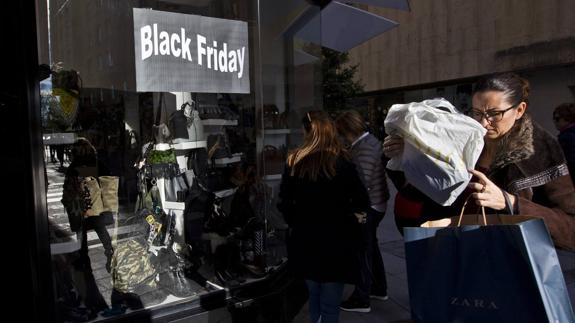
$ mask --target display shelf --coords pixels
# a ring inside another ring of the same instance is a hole
[[[202,120],[201,120],[204,126],[237,126],[238,124],[238,120],[218,119],[204,119]]]
[[[273,135],[292,134],[302,134],[304,130],[300,129],[291,129],[285,128],[287,129],[264,129],[264,134],[267,135]]]
[[[241,154],[235,154],[228,158],[222,158],[214,159],[213,161],[214,165],[219,166],[224,166],[232,163],[236,163],[241,161],[242,157],[243,154],[239,153]]]
[[[207,141],[191,141],[189,142],[185,142],[174,144],[171,145],[172,148],[178,150],[183,150],[201,148],[206,148],[207,146]]]
[[[216,197],[221,198],[227,197],[234,194],[236,192],[237,188],[233,188],[229,189],[218,191],[213,192]]]
[[[291,129],[264,129],[264,134],[267,135],[274,135],[289,134],[291,133]]]
[[[184,210],[185,208],[185,203],[183,202],[177,202],[165,201],[163,205],[164,209],[179,210]]]

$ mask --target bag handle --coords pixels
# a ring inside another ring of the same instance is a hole
[[[460,227],[461,225],[462,220],[465,208],[468,202],[472,195],[469,195],[465,201],[459,216],[457,227]],[[483,222],[483,225],[487,225],[485,210],[486,209],[482,206],[481,205],[481,210]],[[477,214],[478,216],[480,215],[478,214]]]
[[[159,126],[161,122],[162,106],[163,96],[163,92],[160,92],[159,97],[158,105],[158,109],[156,111],[155,120],[154,124],[157,126]]]

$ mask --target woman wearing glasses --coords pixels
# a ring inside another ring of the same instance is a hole
[[[518,75],[511,73],[488,76],[478,81],[474,90],[470,115],[479,122],[487,130],[484,148],[474,170],[469,170],[474,176],[468,188],[451,207],[445,208],[435,203],[405,182],[400,173],[389,173],[399,191],[395,206],[397,215],[407,214],[407,219],[397,218],[399,226],[407,226],[418,225],[433,218],[429,214],[445,217],[456,215],[466,197],[471,194],[477,205],[486,207],[494,212],[539,216],[543,218],[555,242],[556,246],[575,251],[575,191],[558,141],[536,124],[526,112],[528,107],[529,83]],[[389,158],[402,154],[403,142],[401,138],[389,137],[384,142],[384,152]]]

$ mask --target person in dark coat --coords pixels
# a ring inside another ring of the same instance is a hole
[[[72,270],[75,284],[78,288],[80,298],[86,308],[86,315],[91,318],[95,318],[99,312],[108,309],[108,305],[99,290],[92,270],[90,258],[88,252],[88,230],[95,230],[102,243],[107,260],[106,269],[110,273],[112,256],[114,252],[111,239],[105,224],[113,223],[113,215],[108,212],[102,212],[93,205],[89,188],[84,185],[87,177],[93,179],[91,185],[95,183],[100,176],[109,175],[107,167],[97,159],[96,149],[86,138],[79,138],[72,146],[71,154],[72,160],[66,172],[63,190],[62,202],[66,209],[70,223],[71,230],[76,232],[81,242],[81,246],[78,254],[72,262]]]
[[[78,196],[84,194],[81,182],[82,178],[90,176],[96,178],[103,176],[109,176],[110,172],[107,166],[98,159],[95,147],[86,138],[80,138],[72,145],[72,160],[67,170],[64,185],[64,189],[62,201],[68,213],[72,231],[81,233],[81,241],[80,258],[85,266],[90,267],[90,260],[88,256],[88,245],[87,232],[90,230],[95,230],[104,248],[104,252],[107,258],[106,265],[106,270],[110,273],[113,250],[112,241],[105,225],[113,224],[113,214],[109,212],[99,212],[96,214],[88,214],[85,212],[79,220],[81,222],[74,221],[73,215],[74,201]],[[84,206],[87,210],[89,207]]]
[[[559,131],[558,140],[563,150],[571,178],[575,186],[575,103],[564,103],[555,108],[553,115],[553,120],[558,131]]]
[[[306,114],[302,121],[305,129],[304,143],[289,154],[286,167],[280,186],[278,209],[282,212],[290,229],[287,243],[288,253],[288,267],[291,273],[298,278],[305,280],[309,291],[309,308],[312,321],[326,323],[339,322],[339,308],[345,283],[356,284],[359,278],[358,256],[357,251],[360,247],[361,221],[369,207],[369,197],[353,164],[338,139],[335,127],[327,114],[322,111],[314,111]]]
[[[450,207],[444,207],[434,202],[407,182],[401,172],[387,171],[398,191],[395,201],[396,223],[400,229],[405,226],[418,226],[427,221],[458,215],[466,199],[471,195],[476,205],[485,207],[486,213],[506,213],[516,215],[529,215],[543,218],[557,247],[573,251],[575,246],[575,191],[561,147],[556,139],[530,118],[527,111],[530,88],[528,81],[513,73],[505,73],[484,77],[475,85],[471,115],[488,131],[484,137],[485,145],[474,170],[469,171],[474,175],[468,187]],[[384,139],[384,153],[391,159],[403,153],[403,138],[391,136]],[[466,207],[466,213],[477,213],[477,209]]]
[[[361,279],[349,299],[343,302],[339,308],[345,311],[370,313],[370,298],[382,300],[387,300],[387,284],[384,263],[381,255],[377,238],[377,228],[384,217],[389,195],[383,161],[383,155],[381,143],[377,138],[367,131],[365,122],[357,111],[349,110],[342,113],[336,118],[336,125],[338,132],[349,146],[352,161],[356,166],[361,179],[368,192],[370,200],[370,207],[368,211],[362,239],[363,248],[357,251],[361,254]]]

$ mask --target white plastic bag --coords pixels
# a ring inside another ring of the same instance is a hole
[[[388,163],[387,167],[392,170],[399,170],[405,173],[407,181],[436,202],[444,206],[451,205],[464,190],[471,178],[471,174],[466,170],[474,168],[483,148],[486,130],[475,120],[458,112],[452,104],[444,99],[433,99],[417,103],[397,104],[392,106],[385,120],[385,129],[389,134],[403,137],[405,145],[402,156],[391,159]]]

